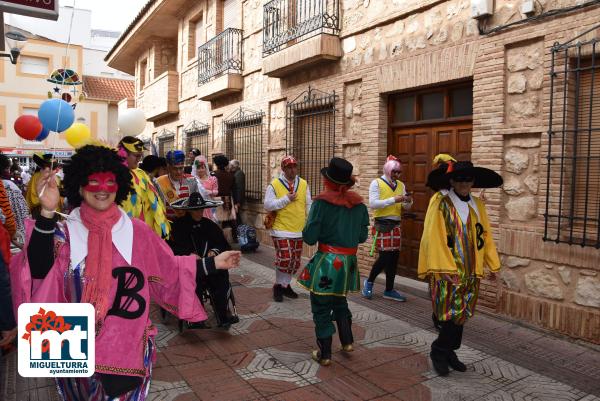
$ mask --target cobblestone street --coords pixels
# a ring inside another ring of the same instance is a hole
[[[310,359],[310,350],[315,347],[313,327],[307,293],[302,291],[298,300],[273,303],[271,289],[274,271],[256,262],[268,260],[272,251],[263,247],[258,254],[243,259],[242,267],[231,275],[241,321],[227,333],[217,330],[189,330],[180,334],[174,317],[162,324],[157,307],[153,308],[153,320],[159,331],[157,338],[158,351],[149,400],[372,400],[578,400],[585,401],[600,400],[600,353],[597,347],[578,344],[479,313],[468,324],[459,357],[469,366],[466,373],[451,372],[448,377],[439,377],[433,370],[428,357],[429,347],[436,335],[431,323],[428,300],[410,295],[407,303],[401,304],[382,299],[379,294],[370,302],[355,295],[350,297],[356,350],[349,354],[339,353],[340,345],[335,337],[333,363],[328,367],[322,367]],[[25,380],[16,374],[16,356],[14,352],[0,364],[0,399],[4,401],[26,401],[59,400],[52,380]]]

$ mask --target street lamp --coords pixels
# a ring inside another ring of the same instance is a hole
[[[0,57],[9,57],[12,64],[15,65],[20,54],[27,41],[27,37],[19,32],[15,31],[10,31],[5,34],[6,42],[10,50],[10,53],[6,53],[0,54]]]

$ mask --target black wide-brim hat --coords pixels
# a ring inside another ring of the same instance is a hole
[[[41,168],[42,169],[46,167],[50,167],[51,164],[57,165],[58,161],[57,159],[53,157],[53,154],[46,153],[46,154],[35,153],[33,156],[33,160],[37,166]]]
[[[336,184],[343,185],[349,185],[354,184],[352,177],[353,165],[345,159],[334,157],[330,160],[328,167],[321,168],[321,174],[325,177],[331,181]]]
[[[457,177],[473,177],[474,181],[473,188],[494,188],[502,186],[503,182],[503,178],[499,174],[492,170],[487,168],[474,166],[472,162],[468,161],[460,161],[456,162],[447,162],[447,168],[438,168],[429,173],[427,181],[429,186],[440,188],[450,188],[450,179]]]
[[[188,197],[182,198],[170,204],[173,209],[180,210],[197,210],[217,207],[223,205],[223,201],[218,201],[206,200],[202,197],[200,193],[195,192]]]

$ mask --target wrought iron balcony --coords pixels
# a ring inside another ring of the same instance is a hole
[[[235,28],[228,28],[198,48],[198,86],[202,85],[219,76],[226,74],[241,74],[242,70],[242,43],[243,31]]]
[[[297,43],[320,34],[338,35],[340,30],[340,9],[339,0],[273,0],[264,5],[263,20],[263,58],[281,50],[289,45]]]

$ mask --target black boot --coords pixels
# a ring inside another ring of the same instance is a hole
[[[331,353],[332,337],[325,338],[317,338],[317,343],[319,350],[314,350],[312,353],[312,359],[318,362],[321,366],[326,366],[330,365],[331,361]]]
[[[451,350],[448,354],[448,363],[451,368],[456,371],[463,372],[465,372],[467,369],[466,365],[459,360],[455,352]]]
[[[340,342],[342,346],[342,350],[346,352],[353,352],[353,336],[351,327],[352,323],[351,317],[346,319],[342,319],[336,320]]]
[[[288,283],[288,286],[287,287],[283,287],[283,294],[284,296],[292,299],[296,299],[298,298],[298,294],[297,293],[293,291],[292,287]]]
[[[438,339],[432,343],[430,357],[432,361],[434,369],[441,376],[446,376],[449,374],[448,359],[448,351],[442,348],[438,344]]]
[[[459,325],[452,323],[452,340],[451,349],[448,353],[448,362],[450,366],[453,370],[461,372],[465,372],[467,369],[466,365],[459,360],[455,352],[457,350],[460,348],[462,340],[463,325]]]
[[[283,287],[279,284],[275,284],[273,287],[273,298],[275,302],[283,302]]]

